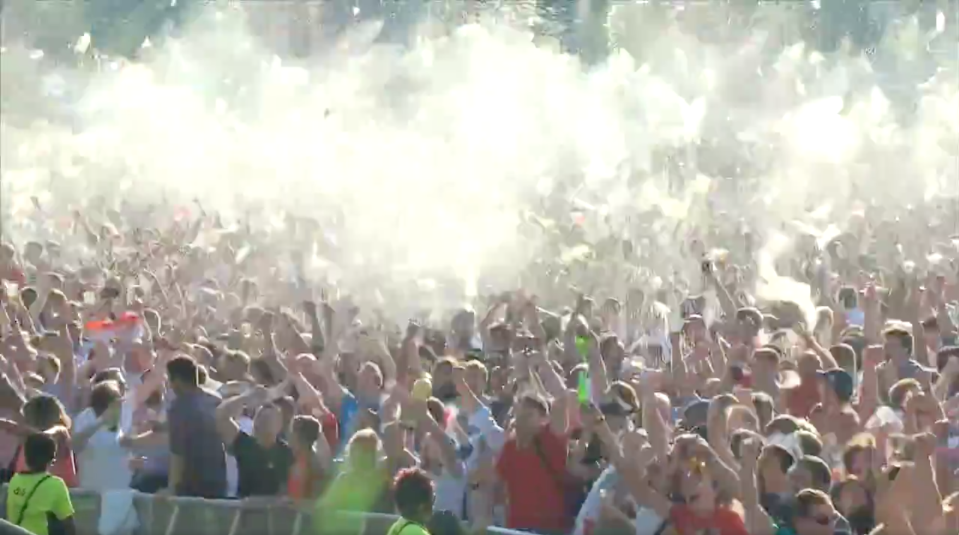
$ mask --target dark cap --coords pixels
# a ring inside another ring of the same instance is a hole
[[[683,408],[681,421],[679,427],[686,430],[691,430],[700,425],[706,425],[709,406],[709,401],[700,399],[691,402]]]
[[[833,369],[831,370],[818,372],[819,376],[823,378],[830,387],[836,394],[840,401],[845,402],[851,401],[854,391],[854,382],[852,376],[846,371],[839,369]]]

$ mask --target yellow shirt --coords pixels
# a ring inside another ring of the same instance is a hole
[[[430,535],[428,531],[421,525],[415,522],[413,522],[401,517],[392,525],[387,534],[388,535]]]
[[[29,502],[19,526],[36,535],[48,535],[47,514],[51,514],[61,521],[74,516],[74,511],[68,489],[65,483],[60,477],[54,476],[47,477],[47,473],[15,474],[9,484],[7,494],[7,521],[16,522],[20,516],[25,503],[30,495]],[[37,486],[40,481],[46,477],[43,483]]]

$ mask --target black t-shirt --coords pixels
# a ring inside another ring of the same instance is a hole
[[[237,461],[238,479],[237,497],[242,498],[252,496],[273,496],[280,495],[285,488],[290,471],[294,461],[293,453],[285,441],[279,440],[269,449],[263,448],[252,436],[240,431],[230,449]]]

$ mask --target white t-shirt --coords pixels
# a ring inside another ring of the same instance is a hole
[[[466,490],[467,480],[465,463],[460,462],[462,473],[461,477],[455,477],[448,471],[445,468],[440,475],[436,477],[434,510],[445,510],[451,512],[459,519],[463,519],[464,507],[466,503]]]
[[[112,430],[105,428],[100,428],[91,437],[83,450],[76,454],[77,468],[80,488],[99,491],[116,490],[129,488],[132,474],[129,464],[129,456],[126,450],[119,445],[120,429]],[[87,408],[78,415],[74,421],[74,435],[96,424],[96,417],[92,409]]]

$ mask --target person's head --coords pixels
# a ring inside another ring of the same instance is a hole
[[[762,451],[757,465],[758,475],[763,484],[761,488],[781,488],[788,486],[787,475],[789,471],[795,463],[795,459],[789,451],[779,445],[771,444],[764,447]]]
[[[620,381],[616,381],[610,385],[604,397],[604,401],[599,407],[613,433],[628,429],[630,420],[639,410],[639,403],[634,389],[629,385]]]
[[[90,407],[98,418],[101,416],[113,405],[120,402],[122,396],[119,386],[116,382],[107,380],[96,384],[93,388],[90,395]]]
[[[131,345],[126,363],[130,371],[141,373],[151,368],[154,361],[154,353],[150,343],[139,340]]]
[[[855,350],[848,344],[843,343],[834,345],[829,348],[830,353],[836,361],[839,367],[853,377],[857,377],[858,369]]]
[[[858,435],[848,442],[844,449],[842,457],[843,465],[845,473],[849,476],[863,478],[867,476],[872,467],[873,455],[875,455],[876,447],[875,441],[871,435],[865,434]]]
[[[884,348],[887,358],[895,362],[902,362],[910,359],[912,355],[914,342],[912,334],[904,328],[898,327],[892,327],[884,331]]]
[[[685,466],[681,466],[677,474],[677,484],[676,489],[679,496],[691,509],[698,513],[707,513],[714,510],[718,505],[717,501],[718,497],[716,486],[709,472],[705,460],[692,458],[685,461]]]
[[[283,429],[283,418],[281,410],[273,403],[268,403],[257,408],[253,420],[253,436],[262,444],[273,444]]]
[[[57,451],[57,444],[55,438],[48,434],[40,432],[30,434],[26,439],[23,445],[24,458],[27,468],[32,472],[45,472],[49,467],[56,457]]]
[[[888,395],[890,402],[890,406],[895,410],[904,410],[908,399],[922,391],[921,385],[916,379],[908,378],[897,381],[890,389]]]
[[[465,380],[471,391],[479,395],[486,392],[489,375],[488,371],[485,365],[481,362],[473,360],[467,363],[465,367]]]
[[[763,347],[753,352],[753,361],[751,365],[751,372],[757,380],[773,380],[778,376],[780,361],[780,353],[773,348]]]
[[[811,489],[805,489],[798,493],[795,499],[795,515],[793,519],[793,527],[798,535],[833,535],[834,529],[838,516],[829,496],[823,491]]]
[[[294,452],[298,454],[312,454],[313,448],[316,443],[321,437],[322,429],[320,422],[314,417],[306,415],[298,415],[293,418],[290,431],[291,438],[290,445]]]
[[[797,442],[800,450],[804,456],[820,457],[823,449],[823,444],[817,433],[815,432],[815,428],[808,428],[804,426],[794,433]]]
[[[22,409],[25,423],[34,428],[43,431],[48,430],[56,426],[70,427],[70,420],[66,413],[63,406],[57,398],[46,394],[42,394],[29,399],[24,405]]]
[[[230,350],[223,353],[220,357],[217,369],[220,372],[223,382],[247,380],[250,374],[251,360],[248,354],[242,351],[234,351]]]
[[[110,381],[115,383],[119,389],[121,396],[126,392],[127,386],[122,369],[113,367],[115,368],[108,368],[98,372],[93,377],[91,382],[95,385],[106,381]]]
[[[384,382],[384,378],[379,366],[375,362],[368,361],[363,363],[359,370],[358,381],[358,390],[361,397],[368,399],[378,399],[381,394]]]
[[[432,374],[433,395],[441,400],[446,401],[456,396],[456,389],[454,381],[454,373],[455,361],[449,357],[438,360],[433,367]]]
[[[602,357],[608,368],[618,371],[622,365],[624,358],[625,360],[626,352],[624,346],[620,339],[615,334],[604,336],[600,344],[600,352]]]
[[[851,403],[854,392],[854,385],[852,376],[844,370],[838,369],[834,369],[819,373],[821,380],[819,387],[821,400],[827,409],[840,407]]]
[[[813,489],[822,492],[828,491],[831,483],[831,474],[828,465],[821,458],[810,456],[806,456],[797,461],[791,468],[788,473],[788,478],[794,494],[807,489]]]
[[[199,377],[197,364],[191,357],[184,355],[179,355],[170,360],[167,364],[167,372],[170,386],[176,394],[179,394],[199,388]]]
[[[399,471],[394,481],[393,492],[397,510],[403,518],[425,524],[430,518],[433,512],[434,492],[432,480],[427,473],[417,468],[410,468]]]
[[[347,460],[349,468],[353,470],[366,471],[374,469],[377,466],[379,454],[381,447],[380,439],[374,430],[370,429],[365,429],[355,433],[348,443],[347,450]]]
[[[523,395],[514,409],[515,427],[518,436],[525,438],[532,438],[543,426],[547,424],[549,415],[549,405],[547,401],[536,395]]]

